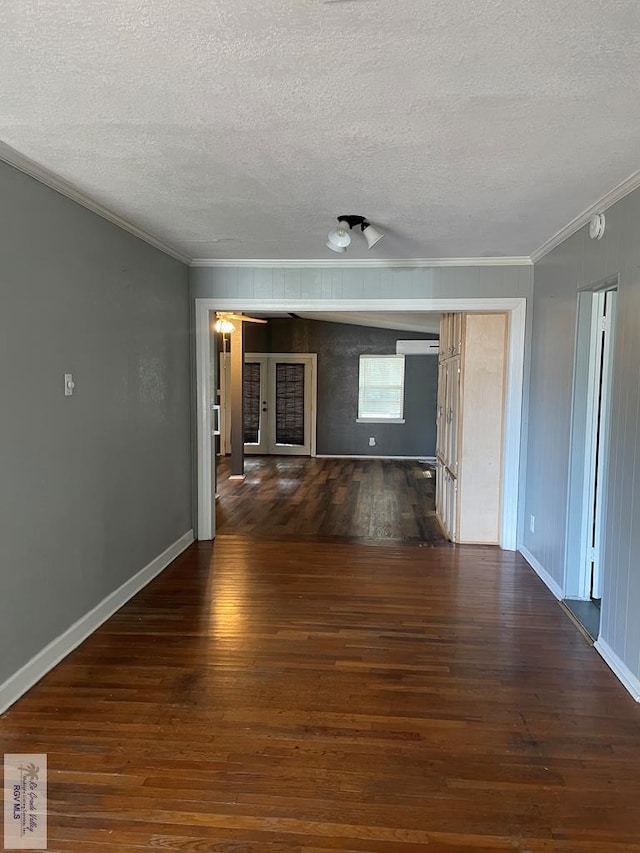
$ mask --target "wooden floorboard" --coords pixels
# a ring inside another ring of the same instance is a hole
[[[375,853],[514,851],[522,853],[640,853],[640,710],[520,556],[492,548],[348,544],[221,535],[215,544],[196,543],[0,719],[0,741],[4,752],[47,752],[49,764],[49,850],[59,853],[141,851],[306,851],[371,851]]]
[[[416,460],[340,459],[325,459],[296,456],[248,456],[245,461],[246,480],[229,480],[230,457],[218,459],[218,477],[217,526],[220,533],[241,534],[264,538],[317,538],[366,542],[399,541],[436,545],[446,543],[435,513],[435,479],[432,467]]]

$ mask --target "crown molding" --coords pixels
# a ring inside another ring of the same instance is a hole
[[[532,263],[536,263],[547,254],[589,222],[594,214],[603,212],[617,202],[636,189],[640,187],[640,170],[635,172],[613,189],[607,193],[577,216],[534,251],[531,256]]]
[[[441,267],[495,266],[529,266],[533,263],[529,256],[516,256],[512,257],[413,258],[391,259],[346,259],[341,261],[329,259],[213,259],[198,258],[191,261],[191,266],[205,268],[343,268],[418,268]]]
[[[158,249],[164,253],[188,265],[191,259],[172,246],[157,238],[118,214],[93,199],[77,187],[19,152],[0,140],[0,160],[35,179],[103,218],[108,221]]]

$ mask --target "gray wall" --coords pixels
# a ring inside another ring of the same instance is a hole
[[[564,586],[564,559],[566,538],[572,390],[578,289],[594,285],[619,273],[618,312],[613,371],[612,415],[609,474],[606,486],[607,503],[601,636],[636,677],[640,677],[640,431],[640,189],[606,210],[607,229],[602,241],[590,240],[587,225],[535,265],[535,279],[529,413],[527,488],[524,509],[526,518],[536,515],[535,534],[524,525],[524,545],[559,585]]]
[[[11,167],[0,162],[0,386],[3,392],[0,432],[0,684],[42,648],[191,528],[191,491],[188,270],[183,265]],[[63,373],[72,371],[77,386],[73,397],[63,397]]]
[[[435,456],[437,383],[438,373],[437,356],[407,356],[405,362],[405,424],[357,424],[359,356],[363,354],[395,354],[397,340],[414,339],[438,339],[435,335],[421,334],[337,323],[300,319],[272,319],[267,326],[246,325],[246,352],[309,352],[318,354],[317,441],[317,454],[340,455],[424,456]],[[376,437],[376,447],[368,447],[369,436]]]

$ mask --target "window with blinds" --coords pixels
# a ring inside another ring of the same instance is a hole
[[[244,444],[260,444],[260,423],[261,363],[248,362],[244,364],[243,375],[243,408]]]
[[[404,355],[360,355],[359,369],[358,421],[404,423],[404,384],[405,364]]]
[[[302,446],[305,442],[305,365],[300,363],[277,363],[275,377],[275,411],[276,445]]]

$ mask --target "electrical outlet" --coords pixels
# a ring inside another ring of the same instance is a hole
[[[530,522],[529,526],[530,528],[530,532],[533,533],[535,532],[535,517],[534,515],[530,515]]]
[[[371,447],[375,447],[376,445],[376,441],[375,437],[371,436],[373,437],[369,437],[369,446]]]

